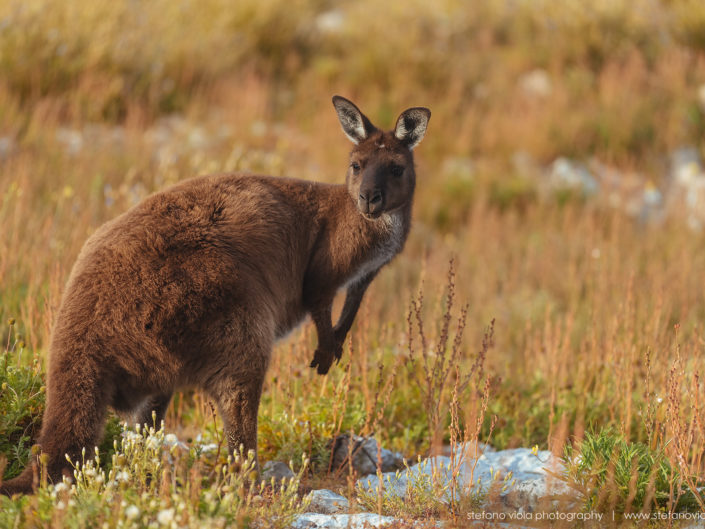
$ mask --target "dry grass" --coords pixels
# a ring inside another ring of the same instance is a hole
[[[307,452],[313,473],[304,478],[304,487],[321,483],[352,492],[351,477],[329,474],[329,439],[346,432],[378,435],[384,445],[412,457],[454,440],[491,437],[496,447],[542,446],[561,454],[565,443],[579,443],[586,430],[614,429],[630,441],[661,449],[691,489],[705,472],[704,298],[705,234],[687,229],[676,202],[663,223],[641,224],[623,212],[605,192],[591,199],[558,198],[543,191],[540,174],[533,170],[562,155],[597,160],[637,175],[634,186],[617,189],[620,201],[652,184],[666,192],[666,155],[677,146],[692,145],[703,151],[705,107],[698,94],[705,81],[705,9],[692,0],[568,2],[467,3],[459,1],[372,4],[370,0],[349,4],[311,0],[225,3],[219,0],[125,4],[100,1],[76,4],[35,0],[0,4],[0,335],[26,344],[21,364],[44,363],[51,323],[69,270],[84,240],[95,228],[157,189],[195,174],[242,169],[328,181],[342,180],[347,146],[328,101],[333,92],[353,97],[375,122],[389,126],[401,108],[422,103],[434,111],[428,135],[417,151],[419,181],[413,230],[404,253],[375,281],[359,314],[342,362],[329,377],[319,378],[307,368],[315,338],[309,325],[275,350],[260,415],[260,457],[298,460]],[[188,393],[177,398],[167,416],[167,429],[185,438],[219,430],[204,398]],[[489,322],[494,323],[491,349],[484,339]],[[447,292],[447,269],[452,259],[455,271]],[[517,152],[534,164],[516,164]],[[11,316],[18,321],[12,331],[5,323]],[[550,85],[536,84],[536,70]],[[17,363],[14,345],[6,357]],[[401,364],[410,353],[417,362]]]

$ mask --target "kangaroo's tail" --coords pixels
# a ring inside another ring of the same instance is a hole
[[[0,483],[0,493],[8,496],[12,496],[16,494],[25,494],[32,493],[35,488],[38,481],[35,470],[37,467],[36,463],[30,462],[30,463],[19,476],[4,482]]]
[[[67,455],[74,462],[80,459],[84,446],[90,454],[101,439],[109,393],[108,384],[105,384],[97,366],[91,362],[80,361],[74,356],[73,361],[65,362],[60,358],[50,372],[47,395],[47,405],[38,442],[42,452],[46,457],[46,472],[50,482],[61,482],[63,475],[71,475],[72,468],[66,457]],[[17,477],[0,484],[0,493],[7,495],[32,493],[38,484],[38,460],[34,456],[31,464]]]

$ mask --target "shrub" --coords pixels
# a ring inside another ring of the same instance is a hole
[[[678,472],[669,462],[662,451],[653,450],[644,444],[629,442],[610,428],[597,433],[587,433],[583,441],[575,448],[569,445],[565,448],[564,461],[566,466],[565,477],[568,483],[580,492],[583,497],[585,510],[612,510],[619,513],[630,512],[649,512],[654,508],[660,510],[685,511],[697,508],[697,502],[693,493],[684,486]]]

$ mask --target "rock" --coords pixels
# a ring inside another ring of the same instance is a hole
[[[560,460],[547,451],[542,451],[534,455],[531,450],[523,448],[493,452],[487,450],[476,459],[469,457],[453,470],[451,458],[443,456],[429,458],[404,471],[384,474],[383,481],[386,492],[401,497],[405,496],[409,487],[425,487],[445,495],[443,501],[450,501],[450,485],[455,474],[457,491],[461,494],[485,494],[493,484],[500,485],[500,496],[507,507],[521,509],[526,512],[534,509],[543,498],[556,496],[564,499],[571,495],[571,491],[565,483],[550,476],[547,469],[554,473],[560,473],[563,468]],[[379,486],[378,476],[369,476],[358,480],[357,487],[368,490],[377,490]]]
[[[671,200],[671,209],[679,214],[684,214],[688,226],[694,231],[701,231],[705,224],[705,176],[705,170],[697,150],[691,147],[686,147],[675,150],[671,155],[670,179],[673,184]]]
[[[352,466],[359,476],[364,476],[377,473],[378,444],[375,438],[355,436],[352,439],[353,443],[352,450]],[[337,469],[346,466],[350,450],[349,443],[351,438],[347,435],[342,435],[335,438],[334,445],[333,468]],[[382,472],[389,472],[403,467],[403,458],[401,454],[385,449],[381,449],[381,468]]]
[[[693,147],[681,147],[670,154],[670,178],[680,185],[687,186],[694,180],[700,178],[703,172],[703,169],[698,150]]]
[[[292,529],[360,529],[368,527],[383,527],[391,524],[397,521],[395,518],[387,516],[381,516],[371,513],[345,514],[328,515],[313,513],[305,513],[298,516],[291,526]]]
[[[312,491],[309,495],[310,499],[309,509],[314,513],[333,514],[348,510],[350,507],[349,501],[345,497],[326,489]]]
[[[486,452],[495,452],[496,450],[488,444],[480,442],[470,441],[465,443],[461,443],[456,447],[455,452],[456,457],[460,457],[462,455],[467,458],[473,458],[477,455],[481,455]],[[451,457],[451,445],[444,445],[442,449],[441,455],[448,457]]]
[[[682,526],[682,529],[705,529],[705,522],[700,521],[702,522],[694,522],[689,525],[685,526]]]
[[[551,164],[549,171],[549,181],[552,188],[560,190],[575,190],[580,192],[586,196],[595,195],[599,190],[599,185],[597,181],[585,165],[567,158],[559,157]]]
[[[84,146],[84,139],[82,131],[62,127],[56,130],[56,138],[58,142],[62,144],[66,153],[71,157],[78,155]]]
[[[506,492],[501,494],[501,498],[505,506],[511,510],[515,510],[525,512],[537,512],[542,508],[549,512],[555,510],[559,505],[558,501],[554,498],[558,496],[564,496],[570,493],[570,490],[565,483],[557,480],[548,480],[544,478],[536,478],[518,482],[510,487]],[[574,498],[570,496],[560,510],[566,511],[567,510],[572,511],[574,502]]]
[[[287,464],[279,461],[267,461],[264,466],[261,475],[263,481],[270,482],[273,477],[275,481],[281,481],[285,479],[291,479],[295,477],[294,473]]]

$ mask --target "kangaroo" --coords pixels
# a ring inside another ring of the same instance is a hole
[[[257,450],[257,415],[263,383],[274,342],[288,333],[310,313],[319,341],[310,366],[323,376],[342,354],[342,348],[364,294],[377,272],[402,250],[409,231],[415,178],[412,150],[424,137],[431,111],[420,106],[403,111],[392,131],[379,131],[351,101],[336,95],[332,101],[344,133],[353,143],[344,186],[250,174],[232,174],[196,177],[150,196],[130,210],[100,227],[84,244],[70,275],[50,340],[46,406],[38,444],[47,457],[47,474],[54,483],[70,471],[65,455],[76,461],[84,447],[91,448],[100,441],[108,407],[141,423],[151,423],[153,410],[160,423],[176,388],[197,387],[216,401],[230,450]],[[36,458],[19,476],[0,485],[0,493],[31,493],[36,487]],[[338,289],[347,288],[344,304],[337,323],[332,325],[332,304]]]

